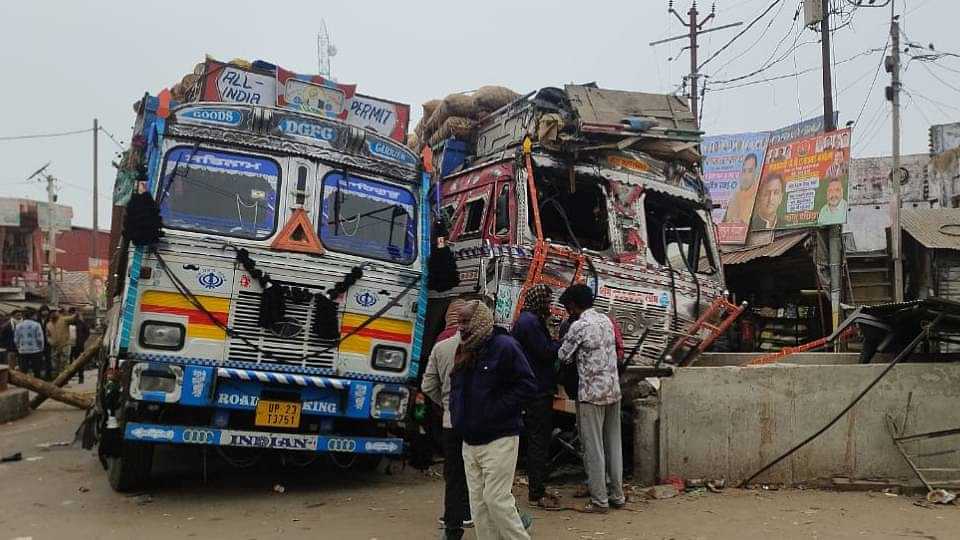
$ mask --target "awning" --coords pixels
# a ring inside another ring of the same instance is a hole
[[[758,258],[767,257],[771,258],[781,256],[789,250],[797,245],[812,234],[808,231],[804,231],[777,238],[771,243],[766,245],[733,252],[729,252],[721,254],[721,261],[724,266],[742,264]]]
[[[945,249],[960,250],[960,209],[926,209],[904,208],[901,211],[901,224],[903,229],[918,242],[929,249]]]

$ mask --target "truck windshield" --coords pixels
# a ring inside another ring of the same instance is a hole
[[[170,228],[260,240],[268,238],[275,230],[277,197],[280,182],[279,167],[275,161],[262,157],[182,146],[174,148],[167,153],[160,197],[160,208],[165,226]]]
[[[410,191],[382,182],[337,172],[331,172],[324,177],[320,237],[327,247],[348,253],[404,264],[411,264],[416,256],[416,240],[415,199]]]

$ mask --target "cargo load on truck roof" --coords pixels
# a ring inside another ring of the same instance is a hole
[[[605,149],[618,150],[638,150],[664,161],[680,160],[692,167],[697,166],[700,156],[697,147],[700,140],[700,132],[686,103],[678,97],[671,95],[602,89],[592,85],[566,85],[562,88],[548,87],[521,96],[504,87],[486,86],[469,93],[452,94],[442,100],[432,100],[423,104],[423,117],[413,133],[408,135],[408,146],[418,152],[425,145],[436,147],[451,137],[469,143],[468,153],[478,161],[520,144],[527,135],[546,150],[567,153],[579,153]]]
[[[410,116],[409,105],[359,93],[357,84],[344,84],[321,75],[300,74],[263,60],[235,59],[224,63],[208,56],[169,88],[171,99],[176,102],[205,102],[238,103],[290,109],[336,119],[392,139],[404,143]]]

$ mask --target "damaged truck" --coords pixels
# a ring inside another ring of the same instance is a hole
[[[562,88],[545,88],[518,98],[476,119],[435,118],[455,108],[464,95],[449,96],[420,126],[413,147],[430,146],[440,178],[435,243],[451,248],[460,283],[443,293],[431,292],[426,349],[442,323],[442,315],[453,296],[484,298],[495,308],[496,323],[510,328],[520,309],[525,293],[533,284],[546,283],[558,293],[573,283],[587,283],[596,295],[596,307],[619,322],[631,365],[643,367],[678,361],[669,355],[680,343],[693,347],[717,336],[696,335],[698,318],[721,314],[727,307],[716,236],[710,216],[711,202],[700,176],[699,131],[686,103],[674,96],[600,89],[592,85],[569,85]],[[552,307],[554,332],[565,314],[558,303]]]

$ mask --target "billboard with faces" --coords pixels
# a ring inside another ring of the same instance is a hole
[[[846,222],[851,129],[827,132],[780,143],[772,143],[768,146],[750,227],[751,231],[781,230],[842,224]]]
[[[746,240],[769,136],[769,132],[758,132],[713,136],[704,138],[701,146],[703,155],[703,178],[714,204],[712,216],[717,228],[719,243],[724,244],[744,244]]]

